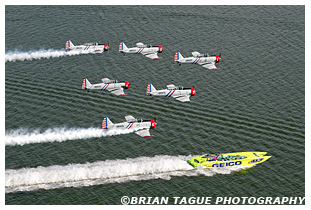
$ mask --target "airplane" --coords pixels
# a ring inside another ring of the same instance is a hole
[[[190,96],[194,96],[196,93],[195,88],[185,88],[181,86],[177,87],[175,85],[171,84],[167,85],[167,89],[157,90],[156,89],[152,84],[149,84],[147,87],[146,95],[151,96],[160,96],[171,97],[171,96],[179,101],[184,102],[190,102]]]
[[[199,64],[206,68],[211,69],[217,69],[217,66],[216,68],[215,63],[219,63],[221,58],[221,53],[220,55],[216,55],[200,54],[199,52],[195,51],[191,53],[193,57],[188,57],[184,58],[181,54],[180,52],[176,52],[174,59],[174,62],[178,62],[180,66],[183,63]]]
[[[75,46],[70,40],[67,40],[66,45],[66,51],[72,51],[70,50],[77,51],[81,51],[83,53],[92,53],[99,54],[104,52],[102,51],[108,51],[109,49],[109,45],[107,44],[102,44],[95,42],[90,43],[86,43],[82,45]]]
[[[141,120],[136,119],[131,115],[127,115],[126,117],[125,115],[126,122],[118,123],[116,124],[112,123],[108,117],[105,117],[102,122],[102,129],[111,129],[124,130],[128,130],[132,132],[134,132],[138,135],[142,137],[150,137],[150,134],[149,129],[151,128],[155,128],[157,123],[156,124],[155,120],[145,120],[139,119]]]
[[[111,80],[108,78],[103,78],[102,81],[103,83],[96,84],[92,85],[86,78],[84,79],[83,80],[82,89],[89,90],[87,91],[94,89],[107,90],[116,95],[121,96],[125,95],[123,90],[129,88],[129,82],[127,81],[119,82],[116,80]]]
[[[124,53],[137,54],[141,54],[149,58],[154,59],[159,59],[158,54],[157,56],[158,51],[160,53],[162,53],[163,49],[162,46],[158,46],[146,45],[141,42],[136,43],[136,47],[131,48],[127,48],[123,41],[119,46],[119,52]]]

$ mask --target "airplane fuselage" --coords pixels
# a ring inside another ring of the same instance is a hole
[[[217,57],[212,56],[210,57],[189,57],[178,60],[178,63],[189,63],[194,64],[207,63],[218,62],[217,59]]]
[[[178,90],[174,89],[170,90],[169,89],[165,89],[154,91],[149,93],[150,96],[162,96],[169,97],[173,96],[174,97],[185,96],[189,96],[195,94],[193,91],[194,91],[194,88],[185,88],[182,90]]]
[[[117,80],[111,80],[107,78],[103,78],[102,81],[104,83],[92,84],[86,79],[88,78],[84,78],[83,81],[82,85],[82,89],[90,91],[91,90],[106,90],[113,94],[120,96],[121,96],[125,95],[124,90],[129,88],[129,82],[127,81],[118,82]]]
[[[69,40],[67,40],[66,45],[66,51],[80,51],[82,53],[91,53],[100,54],[104,52],[109,50],[109,45],[107,44],[102,44],[95,42],[90,43],[86,43],[82,45],[75,45]]]
[[[83,53],[91,53],[100,54],[104,52],[105,50],[104,51],[104,46],[91,46],[81,45],[79,46],[75,46],[69,49],[69,51],[81,51]]]
[[[123,82],[119,83],[102,83],[94,84],[87,88],[85,88],[89,90],[96,89],[105,90],[120,89],[122,87],[123,87],[127,88],[128,86],[127,82]]]
[[[141,47],[143,48],[137,47],[132,47],[134,48],[129,48],[126,50],[120,51],[123,53],[138,54],[144,54],[155,53],[159,52],[159,47],[151,47],[149,48],[145,47],[147,48]]]
[[[103,119],[102,125],[102,129],[127,131],[130,133],[134,132],[138,135],[142,137],[150,137],[150,134],[149,129],[151,128],[155,128],[156,126],[156,122],[153,120],[137,120],[124,122],[115,124],[113,123],[107,117]]]
[[[132,54],[141,54],[149,58],[154,59],[158,59],[158,57],[157,53],[162,53],[163,50],[162,46],[161,46],[143,45],[145,44],[141,43],[142,42],[136,43],[136,47],[128,48],[123,42],[119,44],[119,52],[123,53]]]
[[[140,119],[140,120],[135,119],[132,115],[127,115],[126,117],[125,115],[126,122],[116,123],[117,124],[112,123],[108,117],[105,117],[102,122],[102,129],[107,130],[112,130],[112,131],[116,130],[127,131],[130,133],[134,132],[138,135],[142,137],[150,137],[150,133],[149,130],[150,128],[154,128],[156,127],[156,123],[155,120],[144,120]]]
[[[192,52],[193,57],[188,57],[184,58],[181,54],[180,52],[176,52],[175,56],[174,57],[174,62],[179,63],[180,66],[183,63],[194,64],[198,64],[205,68],[212,69],[217,69],[216,65],[215,64],[220,62],[221,57],[220,59],[221,54],[219,55],[214,55],[210,56],[207,54],[201,54],[196,51]]]
[[[182,86],[176,86],[172,84],[167,85],[167,89],[158,90],[151,84],[150,83],[147,87],[146,91],[146,95],[151,96],[157,96],[172,97],[179,101],[184,102],[190,102],[190,96],[194,96],[196,93],[195,88],[185,88]]]
[[[142,129],[147,129],[155,127],[155,124],[153,126],[153,123],[155,123],[153,120],[145,120],[147,121],[142,120],[141,122],[124,122],[115,124],[110,128],[107,129],[114,129],[129,130],[134,132],[135,131]]]

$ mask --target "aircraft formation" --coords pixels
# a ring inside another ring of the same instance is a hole
[[[102,129],[109,130],[113,129],[126,130],[130,132],[134,132],[140,136],[145,137],[150,137],[149,128],[155,128],[157,124],[155,120],[139,120],[130,115],[125,116],[126,122],[123,122],[115,124],[107,117],[104,118],[102,122]],[[149,84],[146,89],[146,96],[154,96],[171,97],[181,102],[190,102],[190,97],[195,96],[196,92],[195,88],[192,87],[188,88],[181,86],[176,86],[173,84],[168,84],[166,89],[157,90],[152,84]],[[110,80],[109,78],[103,78],[101,83],[94,84],[90,83],[88,79],[84,77],[82,84],[82,89],[87,91],[96,90],[106,90],[115,95],[120,96],[125,96],[124,89],[128,89],[131,84],[127,81]],[[209,69],[217,69],[215,64],[220,62],[221,55],[215,55],[201,54],[194,50],[191,57],[185,58],[177,51],[174,58],[174,62],[181,64],[186,63],[198,64]],[[119,45],[119,52],[123,54],[141,54],[151,59],[159,59],[158,54],[163,52],[163,47],[159,45],[154,46],[149,44],[147,45],[141,42],[137,42],[135,47],[128,48],[123,41]],[[96,42],[86,43],[82,45],[75,45],[69,40],[66,41],[66,51],[79,51],[82,53],[87,53],[100,54],[109,50],[109,44],[100,44]]]
[[[258,164],[267,160],[272,156],[263,156],[268,152],[240,152],[238,153],[212,154],[204,155],[187,160],[187,163],[194,167],[229,167],[250,166]],[[124,130],[130,133],[133,132],[142,137],[151,137],[149,130],[155,128],[157,124],[155,120],[150,120],[136,119],[131,115],[127,115],[124,122],[114,124],[108,117],[105,117],[102,122],[102,129],[107,130]],[[196,92],[195,88],[192,87],[188,88],[181,86],[176,86],[173,84],[168,84],[166,89],[157,90],[152,84],[148,84],[146,90],[146,96],[154,96],[171,97],[181,102],[190,102],[190,97],[195,96]],[[217,69],[216,64],[220,62],[221,58],[221,54],[217,55],[202,54],[196,51],[192,52],[192,57],[183,57],[180,52],[176,52],[174,58],[174,62],[180,64],[198,64],[205,68],[214,70]],[[89,91],[94,89],[101,90],[106,90],[113,94],[120,96],[125,95],[124,90],[129,88],[129,82],[127,81],[118,82],[117,80],[111,80],[107,78],[102,78],[102,83],[92,84],[84,77],[82,84],[82,89]],[[163,52],[162,46],[158,46],[146,45],[141,42],[136,43],[136,47],[128,48],[123,41],[119,45],[119,52],[123,54],[141,54],[151,59],[159,59],[158,54]],[[79,50],[83,53],[102,53],[109,50],[109,45],[107,44],[90,43],[78,46],[74,46],[69,39],[66,43],[66,50]]]

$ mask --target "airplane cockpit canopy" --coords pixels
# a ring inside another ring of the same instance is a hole
[[[149,48],[153,46],[149,44],[147,45],[143,44],[142,42],[138,42],[137,44],[136,42],[136,46],[140,48],[144,48],[148,47]]]
[[[170,85],[167,85],[167,89],[172,90],[176,89],[176,86],[172,84],[168,84]]]
[[[170,85],[167,85],[167,89],[170,90],[181,90],[186,89],[182,86],[176,86],[172,84],[168,84]]]
[[[118,83],[118,81],[116,80],[110,80],[106,83],[112,84],[110,83]]]
[[[137,120],[139,119],[132,119],[128,121],[130,123],[139,122],[143,121],[141,119]]]
[[[96,42],[92,42],[88,43],[85,43],[84,46],[96,46],[100,45]]]
[[[197,58],[202,57],[209,57],[209,54],[205,53],[205,54],[200,53],[197,51],[193,51],[192,53],[193,57]]]
[[[201,54],[197,57],[209,57],[209,54],[205,53],[207,54]]]

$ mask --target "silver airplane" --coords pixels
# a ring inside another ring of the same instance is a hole
[[[215,63],[219,63],[221,58],[221,54],[219,55],[211,55],[211,56],[207,54],[200,54],[199,52],[196,51],[192,52],[193,57],[188,57],[184,58],[181,54],[180,52],[176,52],[174,59],[174,62],[179,63],[180,66],[183,63],[198,64],[204,67],[204,68],[213,69],[217,69],[217,66],[216,68]]]
[[[194,96],[196,93],[195,89],[193,88],[183,88],[182,86],[178,87],[172,84],[167,85],[167,89],[157,90],[156,89],[152,84],[150,84],[147,86],[146,95],[151,96],[159,96],[172,97],[182,102],[190,102],[190,96]]]
[[[108,117],[105,117],[102,122],[102,129],[106,129],[111,130],[111,129],[116,130],[127,130],[131,132],[135,132],[138,135],[142,137],[150,137],[150,134],[149,129],[151,128],[155,128],[157,123],[156,124],[155,120],[145,120],[139,119],[141,120],[136,119],[131,115],[127,115],[126,117],[125,115],[126,122],[118,123],[116,124],[112,123]]]
[[[83,53],[92,53],[99,54],[109,50],[109,45],[107,44],[100,44],[96,42],[88,43],[82,44],[84,45],[79,45],[77,46],[73,44],[70,40],[67,40],[66,45],[66,51],[81,51]]]
[[[123,42],[119,44],[119,52],[124,53],[137,54],[141,54],[149,58],[154,59],[159,59],[157,53],[162,53],[163,51],[163,50],[162,46],[156,46],[146,45],[140,42],[136,43],[136,47],[131,48],[127,48],[127,46]]]
[[[82,89],[89,90],[97,89],[102,90],[107,90],[116,95],[121,96],[125,95],[124,93],[124,89],[128,89],[129,87],[129,82],[127,81],[119,82],[116,80],[111,80],[108,78],[104,78],[102,79],[102,83],[94,84],[93,86],[86,78],[84,79],[83,80]]]

